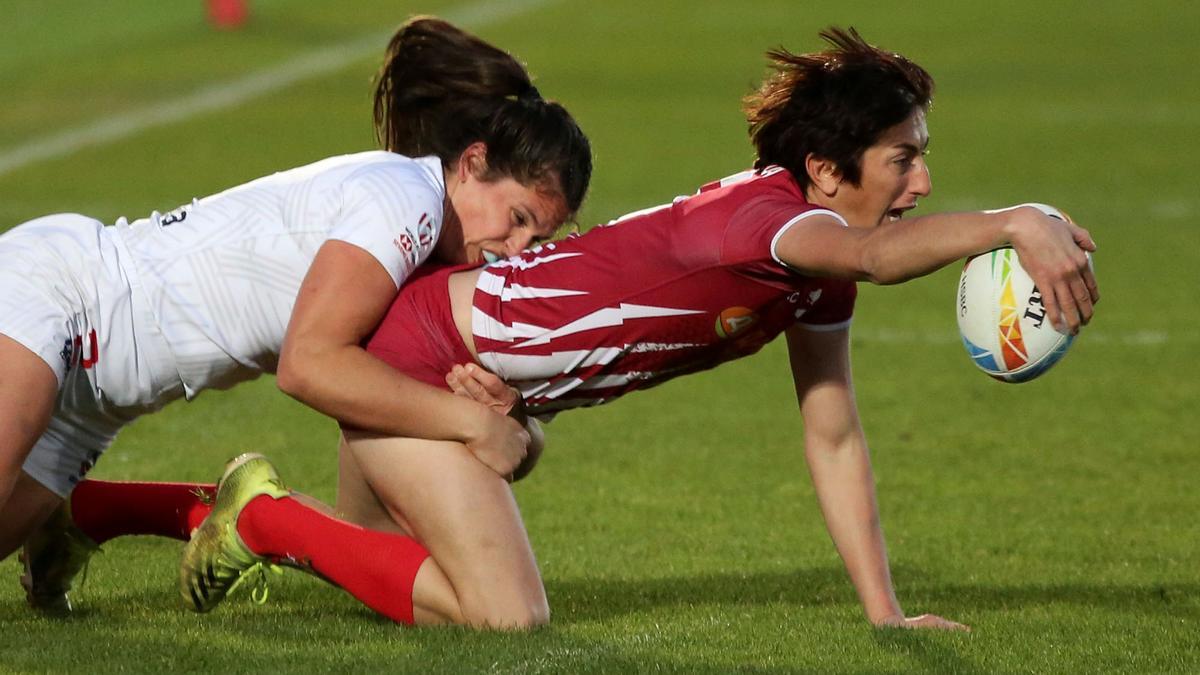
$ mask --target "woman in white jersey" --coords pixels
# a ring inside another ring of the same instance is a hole
[[[1088,232],[1029,207],[986,214],[947,214],[902,218],[932,188],[923,154],[932,79],[908,59],[872,47],[852,32],[823,33],[834,49],[815,54],[772,53],[777,72],[746,105],[759,158],[758,170],[707,186],[694,196],[634,214],[575,239],[552,243],[482,270],[433,272],[405,287],[366,348],[426,383],[438,383],[451,364],[477,360],[512,379],[524,392],[534,414],[605,402],[625,391],[753,352],[780,330],[786,333],[792,372],[805,428],[804,450],[825,520],[869,620],[876,625],[960,629],[961,625],[933,615],[906,617],[894,594],[877,511],[867,447],[854,400],[847,351],[856,280],[896,284],[988,248],[1012,243],[1029,263],[1041,289],[1055,289],[1055,325],[1073,331],[1090,318],[1097,291],[1082,248],[1095,249]],[[185,537],[198,525],[181,565],[181,592],[189,607],[212,610],[236,580],[260,563],[281,561],[311,569],[395,621],[523,627],[548,621],[549,608],[529,541],[508,485],[460,444],[347,432],[341,455],[337,512],[356,524],[339,521],[288,492],[262,457],[238,459],[221,483],[214,508],[192,494],[213,486],[127,484],[113,487],[131,497],[128,509],[77,524],[97,540],[128,533]],[[513,403],[510,393],[475,366],[452,371],[452,386],[505,409]],[[431,322],[415,327],[404,318],[420,307]]]
[[[428,259],[456,263],[510,255],[549,235],[579,208],[591,174],[589,142],[564,107],[541,98],[523,67],[509,54],[441,20],[419,16],[402,25],[390,43],[375,89],[375,130],[386,150],[336,157],[263,178],[159,215],[110,227],[74,214],[48,216],[17,226],[0,239],[0,559],[10,554],[70,493],[126,423],[175,399],[276,371],[280,389],[314,408],[367,430],[463,441],[499,472],[509,472],[525,455],[528,435],[520,425],[486,407],[406,378],[367,354],[359,344],[379,321],[405,278]]]

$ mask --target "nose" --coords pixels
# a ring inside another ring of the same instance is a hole
[[[931,192],[932,188],[931,177],[929,168],[923,157],[918,160],[917,170],[913,172],[912,176],[910,180],[909,191],[914,194],[920,197],[928,196]]]
[[[514,230],[506,240],[506,255],[510,257],[517,255],[529,248],[533,240],[533,235],[526,229]]]

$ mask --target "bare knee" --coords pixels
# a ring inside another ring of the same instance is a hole
[[[550,619],[550,609],[543,593],[535,597],[523,597],[500,601],[492,599],[467,599],[462,602],[463,617],[467,624],[474,627],[510,631],[528,630],[548,624]]]

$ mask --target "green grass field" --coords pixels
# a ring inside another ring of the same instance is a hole
[[[1057,369],[1030,385],[1002,386],[974,370],[957,342],[952,309],[956,269],[894,288],[862,288],[853,336],[858,399],[874,455],[882,515],[900,600],[909,613],[933,612],[970,624],[970,635],[877,631],[868,626],[822,525],[806,470],[783,346],[777,342],[755,357],[596,409],[563,414],[548,429],[548,453],[533,476],[516,488],[554,610],[553,626],[524,635],[402,628],[376,617],[339,590],[297,573],[277,582],[265,607],[236,595],[211,616],[185,612],[175,594],[179,542],[146,538],[115,540],[93,562],[74,618],[59,622],[33,616],[24,605],[15,557],[0,563],[0,672],[208,671],[671,672],[1197,672],[1200,668],[1199,384],[1200,317],[1194,309],[1200,269],[1200,68],[1200,5],[1184,2],[953,3],[857,3],[827,7],[788,1],[651,3],[628,0],[493,3],[253,0],[254,20],[238,32],[212,32],[203,21],[200,1],[0,2],[0,230],[54,211],[80,211],[106,221],[165,209],[278,169],[372,146],[368,84],[388,30],[412,12],[442,13],[510,49],[528,63],[542,92],[570,106],[594,141],[597,171],[582,223],[594,223],[692,191],[702,182],[741,170],[752,159],[737,102],[762,76],[767,47],[818,48],[815,32],[830,24],[855,25],[871,40],[917,59],[939,79],[930,125],[935,192],[921,211],[992,207],[1033,200],[1057,203],[1094,232],[1102,297],[1096,320]],[[213,392],[132,425],[100,462],[94,477],[214,481],[225,458],[246,449],[269,453],[292,485],[327,500],[334,499],[336,425],[281,395],[268,377],[230,392]],[[124,120],[344,44],[345,63],[229,107],[188,112],[166,123],[55,154],[44,150],[47,139],[109,119]]]

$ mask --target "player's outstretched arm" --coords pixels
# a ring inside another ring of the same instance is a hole
[[[1034,207],[1025,206],[994,212],[942,213],[885,223],[873,228],[847,227],[831,216],[806,218],[787,230],[776,243],[776,253],[787,265],[812,276],[851,278],[881,284],[897,284],[930,273],[960,259],[1006,245],[1013,245],[1038,288],[1042,289],[1048,313],[1057,329],[1075,332],[1090,320],[1100,293],[1084,252],[1097,250],[1089,233],[1076,225],[1053,218]]]
[[[816,332],[797,326],[787,332],[790,360],[798,399],[804,421],[806,458],[829,533],[846,567],[868,619],[876,626],[968,630],[967,626],[932,615],[906,618],[895,596],[876,501],[873,476],[864,435],[857,414],[849,366],[848,330]]]
[[[933,234],[932,248],[938,250],[937,239],[945,238],[950,253],[964,245],[972,247],[964,253],[951,257],[947,262],[1002,246],[1013,246],[1020,258],[1023,266],[1042,293],[1045,306],[1054,326],[1061,331],[1076,333],[1082,325],[1089,323],[1099,298],[1098,286],[1085,252],[1095,252],[1097,247],[1089,232],[1073,223],[1052,217],[1035,207],[1025,205],[991,212],[930,214],[894,224],[900,234],[906,234],[905,229],[918,234],[917,241],[929,240]],[[910,255],[904,247],[889,248],[886,243],[878,247],[884,256]],[[902,261],[892,260],[886,264],[899,265]],[[941,268],[941,264],[925,272]]]

